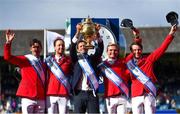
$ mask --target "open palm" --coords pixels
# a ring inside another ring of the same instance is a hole
[[[7,42],[11,42],[14,38],[15,37],[15,33],[10,30],[7,30],[6,33],[6,40]]]

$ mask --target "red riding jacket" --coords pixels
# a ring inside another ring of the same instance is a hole
[[[140,60],[139,59],[137,64],[140,69],[149,77],[154,84],[157,83],[157,79],[155,75],[153,70],[153,66],[155,62],[156,61],[164,54],[169,45],[172,41],[174,37],[171,35],[167,35],[165,39],[161,45],[160,47],[153,51],[150,55],[146,56],[143,56]],[[132,97],[140,96],[145,92],[149,93],[147,92],[150,92],[145,88],[143,84],[141,83],[129,72],[129,76],[130,75],[132,79],[132,83],[131,88]]]
[[[68,93],[67,89],[64,87],[64,86],[56,77],[50,70],[49,68],[48,70],[48,74],[49,74],[47,82],[47,96],[69,96]],[[61,68],[63,71],[65,75],[66,76],[70,76],[71,70],[71,62],[70,57],[66,56],[63,56],[60,60],[58,64]]]
[[[38,76],[35,70],[31,65],[28,59],[24,56],[15,56],[11,55],[11,44],[5,44],[4,47],[4,59],[13,64],[19,66],[21,70],[21,74],[22,80],[20,82],[16,95],[18,96],[27,98],[35,100],[44,100],[45,98],[45,87]],[[45,68],[45,64],[43,64],[44,69]]]

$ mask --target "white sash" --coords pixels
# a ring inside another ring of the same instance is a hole
[[[29,55],[25,55],[25,56],[29,61],[35,70],[38,75],[38,76],[42,82],[44,86],[45,84],[45,75],[44,70],[41,63],[38,59],[38,57],[37,59],[34,55],[28,54]]]
[[[88,62],[86,58],[81,54],[77,56],[79,56],[81,58],[78,60],[78,64],[79,62],[81,69],[82,67],[83,72],[88,78],[89,82],[90,80],[91,85],[95,91],[96,89],[97,91],[98,85],[99,87],[98,80],[97,79],[94,71],[90,64]]]
[[[100,63],[98,66],[107,78],[113,82],[126,96],[128,99],[129,97],[129,90],[127,86],[123,81],[121,78],[121,77],[118,76],[111,68],[107,67],[104,63]]]
[[[147,77],[141,69],[140,71],[140,68],[134,63],[133,59],[127,62],[127,64],[128,69],[129,69],[136,79],[138,79],[148,90],[152,93],[155,98],[156,95],[156,91],[157,91],[155,86],[148,76]]]
[[[64,73],[60,66],[59,66],[53,57],[50,56],[45,59],[45,60],[48,67],[54,75],[55,75],[59,82],[63,84],[68,91],[69,94],[70,92],[70,85],[67,78]]]

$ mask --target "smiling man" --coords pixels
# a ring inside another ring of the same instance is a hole
[[[109,114],[126,114],[127,99],[129,96],[129,92],[128,81],[131,79],[125,75],[126,69],[125,59],[123,59],[119,58],[119,48],[118,44],[113,43],[109,43],[107,47],[106,54],[107,52],[108,58],[100,64],[98,66],[101,71],[103,76],[104,76],[104,83],[105,89],[104,96],[106,101],[106,105],[108,113]]]
[[[71,62],[70,57],[65,55],[64,50],[65,52],[65,43],[63,39],[59,37],[57,37],[54,42],[54,46],[55,54],[46,58],[46,62],[49,69],[48,72],[47,87],[47,102],[48,114],[58,113],[61,114],[66,114],[67,112],[67,102],[69,98],[70,93],[70,86],[68,78],[70,76],[71,70]]]
[[[74,68],[73,71],[72,81],[71,81],[73,93],[74,105],[74,112],[77,113],[86,113],[84,112],[91,113],[99,113],[99,104],[97,92],[98,86],[98,75],[97,64],[99,64],[103,51],[104,46],[103,43],[102,39],[99,37],[97,38],[98,42],[98,46],[95,49],[95,53],[90,55],[88,55],[88,48],[86,47],[86,43],[85,41],[80,39],[79,35],[80,33],[81,28],[82,29],[80,25],[77,25],[76,28],[77,30],[75,35],[73,39],[72,40],[70,51],[70,55],[74,66],[72,67]],[[95,35],[98,36],[100,35]]]
[[[155,86],[158,85],[158,81],[154,73],[153,68],[155,62],[163,55],[174,38],[174,35],[177,29],[177,25],[173,25],[170,30],[169,34],[166,37],[163,43],[162,43],[160,47],[155,50],[150,54],[146,56],[143,56],[143,47],[141,43],[135,43],[135,42],[130,45],[130,49],[133,55],[133,58],[127,62],[127,66],[129,70],[129,74],[131,77],[132,83],[131,87],[132,99],[132,108],[133,114],[142,114],[144,109],[145,113],[146,114],[154,114],[155,112],[156,104],[156,100],[155,98],[157,95],[158,88]]]
[[[12,42],[15,37],[15,33],[9,30],[6,33],[6,42],[4,46],[4,59],[11,63],[20,67],[21,71],[21,76],[22,78],[17,91],[16,95],[22,98],[21,101],[22,108],[22,112],[23,114],[32,113],[43,113],[45,110],[45,75],[44,68],[45,70],[45,65],[41,59],[40,58],[40,53],[42,49],[42,46],[40,41],[36,39],[33,39],[30,43],[30,48],[31,54],[19,56],[15,56],[11,55],[11,46]]]

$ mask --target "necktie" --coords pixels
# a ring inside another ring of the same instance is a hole
[[[86,59],[88,58],[88,54],[83,54]]]
[[[134,60],[134,62],[137,66],[138,63],[138,60]]]

